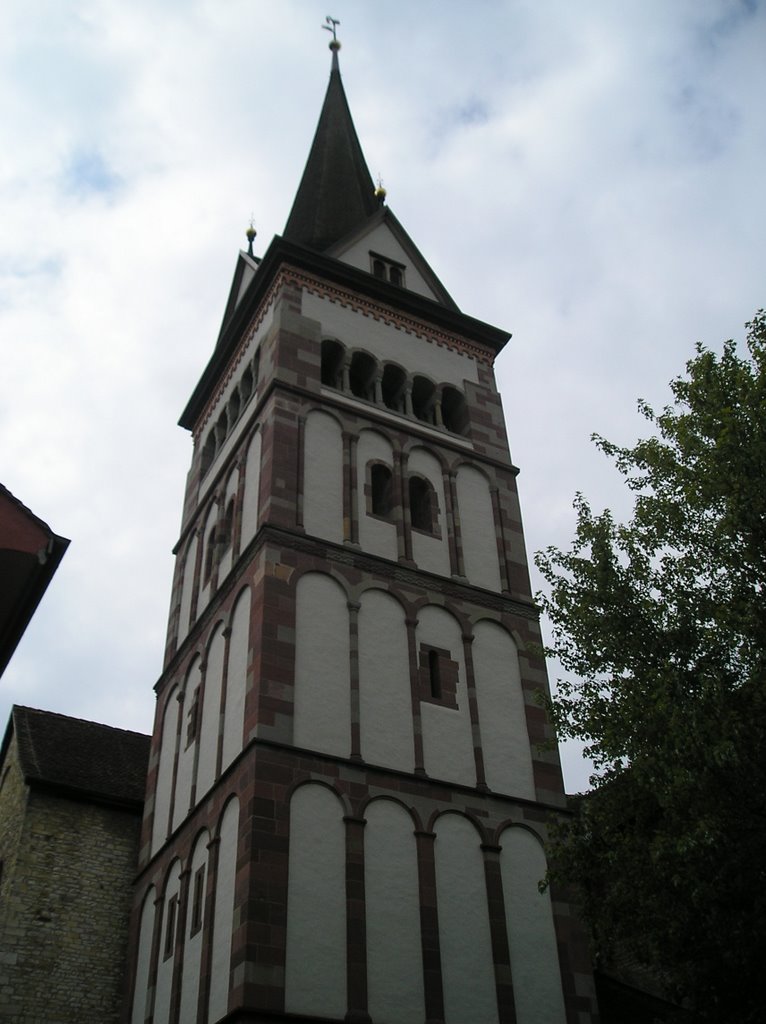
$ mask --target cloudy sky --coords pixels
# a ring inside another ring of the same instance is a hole
[[[149,732],[162,651],[190,437],[175,424],[214,346],[236,257],[252,212],[260,253],[283,228],[308,152],[330,71],[324,15],[339,18],[343,80],[369,167],[387,186],[390,205],[464,311],[514,333],[496,365],[521,492],[528,548],[568,544],[573,531],[572,497],[577,489],[624,517],[630,508],[619,477],[588,440],[593,430],[626,444],[646,430],[635,409],[638,396],[661,406],[698,340],[716,349],[766,303],[766,59],[766,5],[756,0],[462,0],[339,0],[332,11],[311,0],[4,0],[0,14],[0,480],[72,544],[0,684],[0,720],[15,702]],[[572,746],[563,752],[568,788],[583,788],[588,770]]]

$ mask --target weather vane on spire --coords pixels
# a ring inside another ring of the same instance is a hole
[[[328,14],[325,19],[325,24],[321,26],[324,29],[331,32],[333,37],[332,41],[329,45],[331,50],[337,51],[340,47],[340,43],[337,39],[337,27],[341,22]]]

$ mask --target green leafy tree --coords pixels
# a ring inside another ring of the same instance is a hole
[[[748,326],[746,358],[730,340],[719,355],[699,346],[684,375],[671,382],[673,403],[657,414],[643,401],[639,408],[652,426],[651,436],[626,449],[595,436],[595,444],[613,460],[635,497],[631,521],[619,525],[608,510],[596,515],[581,494],[576,498],[577,526],[571,550],[547,549],[536,557],[549,589],[541,601],[553,627],[549,653],[558,658],[566,674],[550,707],[560,736],[582,738],[596,766],[592,793],[580,800],[579,814],[560,828],[551,853],[552,875],[576,883],[599,950],[618,948],[649,967],[702,1021],[766,1021],[766,748],[766,314],[762,309]]]

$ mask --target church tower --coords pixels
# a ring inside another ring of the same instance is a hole
[[[510,335],[462,313],[372,183],[347,105],[334,39],[330,80],[310,154],[283,236],[274,238],[262,259],[240,252],[219,338],[180,421],[195,440],[180,532],[164,668],[160,678],[135,902],[127,1020],[134,1024],[346,1021],[379,1024],[583,1024],[596,1020],[590,971],[580,932],[565,899],[539,891],[546,821],[566,803],[551,730],[535,695],[548,687],[528,574],[516,485],[492,363]]]

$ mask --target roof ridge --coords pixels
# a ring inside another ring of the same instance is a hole
[[[90,726],[142,737],[151,736],[151,733],[146,733],[135,730],[131,730],[118,726],[114,726],[107,723],[99,722],[77,716],[68,715],[58,712],[35,708],[29,706],[14,704],[13,711],[17,710],[31,713],[47,717],[54,717],[84,724]]]

